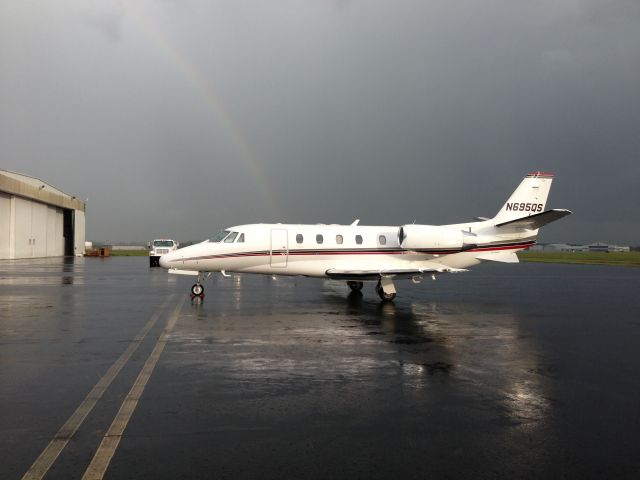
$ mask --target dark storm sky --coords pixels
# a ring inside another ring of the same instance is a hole
[[[539,241],[589,242],[598,240],[640,245],[640,2],[633,0],[544,0],[532,2],[490,0],[391,1],[249,0],[64,1],[2,0],[0,7],[0,167],[36,176],[78,197],[88,197],[87,239],[98,241],[146,241],[162,235],[186,241],[205,238],[222,227],[252,222],[347,223],[358,217],[366,224],[451,223],[494,214],[527,171],[543,170],[557,173],[548,207],[570,208],[575,215],[545,228]]]

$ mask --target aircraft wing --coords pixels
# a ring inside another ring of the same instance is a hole
[[[515,228],[521,228],[529,230],[535,230],[547,224],[562,218],[572,213],[571,211],[564,209],[553,209],[544,212],[501,223],[494,226],[499,227],[505,227],[507,226]]]
[[[330,278],[340,280],[376,280],[382,277],[405,277],[409,278],[420,275],[442,273],[455,273],[468,271],[465,269],[460,269],[441,266],[436,267],[431,267],[411,269],[393,269],[371,270],[350,270],[330,269],[326,271],[326,275]]]
[[[517,254],[513,252],[507,251],[488,251],[490,252],[485,252],[478,255],[475,258],[480,260],[487,261],[499,262],[504,263],[518,263],[519,261]]]
[[[198,276],[199,272],[198,271],[186,270],[182,270],[174,268],[170,268],[168,271],[169,274],[185,275]]]

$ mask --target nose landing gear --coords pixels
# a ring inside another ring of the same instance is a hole
[[[191,294],[192,298],[195,297],[204,297],[204,289],[202,285],[198,282],[191,287]]]
[[[192,299],[196,297],[203,298],[204,298],[204,288],[201,282],[202,282],[202,278],[204,274],[203,272],[198,272],[198,274],[196,282],[191,288],[190,293],[191,291],[191,297]]]

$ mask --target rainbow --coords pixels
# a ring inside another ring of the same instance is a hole
[[[127,0],[122,3],[124,9],[140,28],[145,35],[149,39],[163,51],[173,64],[195,88],[204,99],[206,103],[217,115],[223,124],[231,142],[237,150],[238,156],[246,165],[254,179],[261,189],[269,204],[272,215],[277,215],[279,220],[283,217],[277,198],[266,174],[259,158],[239,123],[233,116],[223,102],[221,97],[216,90],[215,85],[200,72],[194,63],[188,60],[187,56],[181,53],[161,32],[158,28],[141,15],[136,12]]]

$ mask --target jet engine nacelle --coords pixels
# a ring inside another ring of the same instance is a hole
[[[399,228],[399,241],[402,248],[410,250],[431,249],[461,249],[465,246],[464,235],[462,231],[454,228],[426,225],[417,225],[411,224],[402,226]]]

